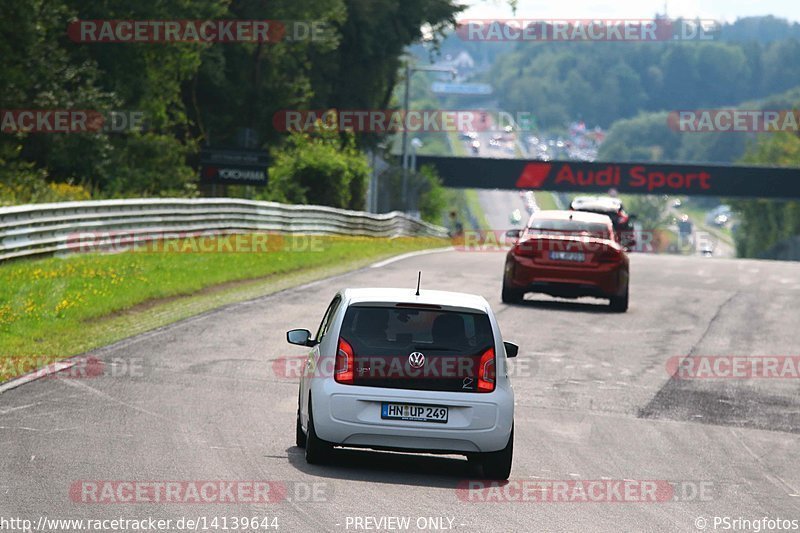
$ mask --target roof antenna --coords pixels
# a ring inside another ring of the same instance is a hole
[[[415,296],[420,296],[420,289],[421,275],[421,271],[419,271],[418,274],[418,280],[416,292]]]

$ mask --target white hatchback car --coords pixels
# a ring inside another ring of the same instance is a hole
[[[324,463],[331,459],[334,446],[428,453],[462,454],[482,467],[484,478],[507,479],[510,473],[513,453],[514,397],[507,371],[507,358],[517,356],[518,346],[509,342],[503,342],[495,316],[484,298],[469,294],[426,290],[419,293],[404,289],[344,289],[334,297],[323,318],[316,336],[303,329],[288,331],[287,340],[293,344],[311,347],[301,378],[297,412],[296,444],[304,449],[308,463]]]

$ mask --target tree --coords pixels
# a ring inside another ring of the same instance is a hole
[[[101,196],[192,195],[195,190],[198,145],[238,147],[241,130],[255,131],[253,147],[278,149],[285,142],[287,151],[297,151],[300,141],[273,127],[275,111],[286,109],[370,108],[387,107],[406,46],[422,38],[423,25],[438,35],[462,8],[451,0],[416,0],[400,3],[389,0],[182,0],[167,3],[160,0],[86,2],[82,0],[10,0],[0,4],[0,59],[4,68],[0,81],[3,109],[47,109],[128,110],[144,112],[146,127],[140,132],[112,135],[105,133],[50,135],[25,133],[0,136],[0,178],[5,182],[21,172],[26,178],[16,182],[32,186],[29,197],[38,198],[32,180],[84,183]],[[276,43],[74,43],[67,38],[68,23],[77,20],[144,20],[268,19],[287,22],[288,36]],[[355,168],[343,173],[335,165],[315,177],[332,176],[333,183],[285,187],[273,193],[298,192],[295,196],[362,208],[365,185],[351,134],[337,141]],[[317,138],[308,146],[312,155],[331,146]],[[304,25],[323,30],[306,38],[295,38]],[[316,190],[329,190],[334,196],[315,197]],[[284,177],[277,166],[277,184]],[[345,178],[347,190],[337,189]]]
[[[441,223],[443,213],[448,206],[448,200],[446,190],[434,168],[426,165],[417,172],[409,172],[408,193],[411,198],[410,204],[416,207],[422,219],[434,223]],[[378,200],[379,212],[403,211],[405,207],[402,197],[403,183],[403,174],[401,169],[393,168],[383,173],[379,178],[379,196]]]
[[[599,160],[620,161],[664,161],[675,160],[682,141],[681,134],[668,127],[668,113],[651,113],[640,115],[634,118],[618,121],[612,126],[600,148],[598,156]]]
[[[800,201],[783,201],[761,200],[749,201],[735,200],[730,202],[740,218],[740,225],[735,236],[738,257],[758,257],[782,240],[800,234]],[[750,149],[742,160],[743,163],[754,164],[766,164],[778,166],[800,166],[800,137],[790,133],[775,133],[762,136],[757,145]]]

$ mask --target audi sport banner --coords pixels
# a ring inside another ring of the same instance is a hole
[[[510,159],[423,156],[418,156],[418,165],[435,165],[446,187],[479,188],[524,189],[578,192],[607,192],[610,188],[628,194],[656,194],[778,198],[800,198],[800,168],[789,168],[676,164],[542,161]]]

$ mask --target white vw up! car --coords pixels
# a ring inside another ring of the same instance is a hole
[[[368,448],[412,452],[463,454],[481,466],[485,478],[507,480],[511,470],[513,449],[514,395],[507,373],[507,358],[517,356],[518,346],[502,341],[497,322],[486,300],[480,296],[451,292],[392,289],[345,289],[338,293],[330,304],[314,338],[308,330],[298,329],[287,332],[287,340],[293,344],[311,347],[301,378],[297,413],[296,444],[304,449],[308,463],[323,463],[331,460],[333,446]]]

